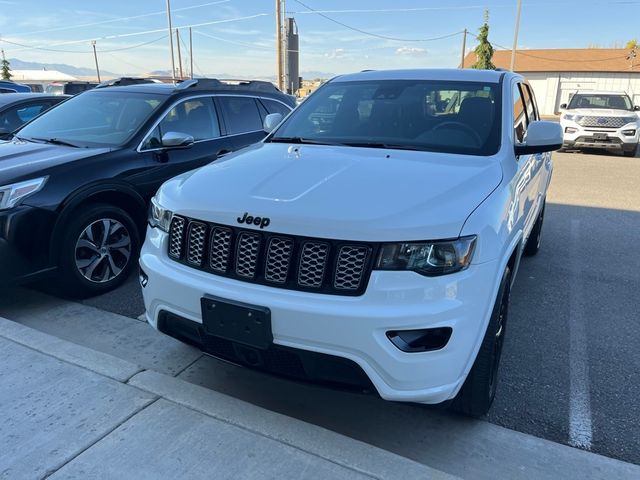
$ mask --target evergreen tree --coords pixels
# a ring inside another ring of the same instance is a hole
[[[0,75],[3,80],[11,80],[12,75],[10,69],[10,62],[6,59],[4,51],[2,49],[1,54],[2,59],[0,63]]]
[[[484,23],[480,28],[477,38],[479,42],[478,46],[474,50],[477,58],[476,62],[472,65],[472,68],[476,69],[495,70],[496,68],[492,61],[494,50],[491,44],[488,40],[489,28],[488,19],[489,21],[489,11],[486,9],[484,17]]]

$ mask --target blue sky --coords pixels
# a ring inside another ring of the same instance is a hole
[[[294,0],[286,0],[286,11],[294,13],[301,35],[301,71],[340,73],[369,68],[430,67],[454,67],[459,63],[462,35],[435,41],[415,41],[461,32],[465,27],[475,33],[482,22],[484,8],[490,9],[491,40],[496,44],[508,46],[512,44],[516,0],[394,0],[301,0],[307,5],[343,23],[382,37],[392,37],[397,40],[380,38],[353,31],[312,13]],[[120,74],[137,74],[169,68],[168,41],[166,34],[165,0],[56,1],[46,0],[0,0],[0,44],[9,57],[29,61],[65,63],[83,67],[94,67],[90,40],[96,39],[101,68]],[[274,0],[171,0],[174,27],[207,23],[193,28],[195,73],[223,73],[241,77],[268,77],[275,73]],[[519,41],[519,48],[578,48],[596,45],[604,47],[621,46],[631,38],[639,38],[640,0],[599,1],[595,0],[524,0]],[[467,47],[472,48],[476,43],[471,36]],[[181,36],[187,43],[188,35],[185,28]],[[55,52],[30,47],[66,51]]]

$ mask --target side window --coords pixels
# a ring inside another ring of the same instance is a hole
[[[42,112],[46,110],[50,107],[50,103],[46,102],[47,103],[33,104],[20,108],[16,112],[22,123],[26,123],[34,118]]]
[[[281,103],[274,100],[266,99],[262,98],[260,101],[266,108],[269,114],[276,113],[280,113],[284,117],[288,115],[291,111],[288,107]]]
[[[523,143],[527,126],[527,118],[523,100],[520,92],[519,85],[515,84],[513,88],[513,108],[514,130],[515,143]]]
[[[530,86],[525,84],[520,84],[524,98],[528,120],[528,123],[537,119],[538,121],[537,110],[535,106],[535,102],[532,91],[531,92]]]
[[[232,135],[262,130],[262,121],[256,101],[253,97],[245,97],[221,96],[218,97],[224,117],[227,129],[227,134]]]
[[[161,122],[156,126],[143,145],[142,149],[149,149],[160,148],[162,144],[161,140],[163,135],[169,132],[174,132],[181,133],[193,136],[195,141],[209,140],[220,136],[220,128],[216,112],[213,103],[212,98],[208,97],[192,99],[180,103],[167,112]]]

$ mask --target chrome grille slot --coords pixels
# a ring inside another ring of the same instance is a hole
[[[170,228],[169,243],[169,249],[168,253],[171,258],[180,259],[182,256],[183,247],[183,243],[185,224],[186,223],[184,218],[174,215],[171,224]]]
[[[232,231],[228,228],[222,227],[215,227],[212,231],[211,236],[209,265],[211,269],[217,272],[226,273],[228,268],[229,261],[229,257],[231,250]]]
[[[318,288],[322,286],[326,268],[329,249],[329,245],[324,243],[308,241],[304,243],[301,254],[298,275],[298,284],[305,287],[309,287]]]
[[[270,241],[266,257],[265,274],[265,280],[281,284],[286,282],[294,244],[292,239],[288,238],[273,237]]]
[[[340,248],[337,262],[334,283],[335,288],[341,290],[357,290],[360,286],[362,280],[370,249],[363,246],[344,246]]]
[[[238,237],[236,255],[236,265],[235,272],[238,276],[251,279],[255,277],[261,240],[258,234],[243,232]]]
[[[188,236],[187,261],[192,264],[197,265],[202,265],[205,248],[206,229],[207,227],[205,224],[197,222],[190,222],[188,229]]]
[[[580,126],[589,127],[616,128],[620,128],[628,123],[624,117],[591,116],[585,116],[578,122]]]

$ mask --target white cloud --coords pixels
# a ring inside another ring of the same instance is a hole
[[[335,49],[330,52],[324,54],[325,57],[331,59],[343,58],[344,57],[346,52],[345,49],[341,48],[336,48],[338,49]]]
[[[427,55],[427,50],[423,48],[417,47],[412,47],[405,46],[399,47],[396,51],[396,55],[407,56],[422,56]]]

